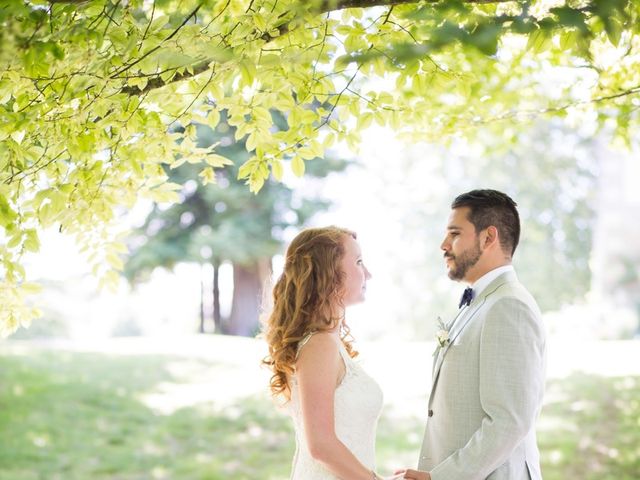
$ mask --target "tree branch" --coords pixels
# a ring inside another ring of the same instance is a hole
[[[482,118],[476,121],[472,121],[471,124],[478,125],[487,124],[507,120],[516,119],[519,117],[529,117],[534,118],[540,115],[565,111],[571,108],[583,105],[594,104],[610,101],[619,98],[632,95],[640,94],[640,84],[627,90],[613,94],[572,102],[566,103],[562,105],[552,106],[538,109],[524,110],[515,110],[509,111],[497,116],[488,118]]]
[[[318,15],[350,8],[369,8],[377,6],[391,6],[424,3],[436,3],[440,0],[323,0],[309,7],[307,11]],[[161,88],[168,84],[190,78],[208,70],[211,61],[207,60],[196,64],[191,71],[176,75],[169,81],[162,80],[159,76],[148,82],[144,89],[126,86],[119,91],[128,95],[139,95],[153,89]],[[273,36],[266,31],[259,37],[267,43],[289,32],[291,22],[295,19],[295,15],[284,20],[287,15],[282,13],[283,23],[272,27],[279,32],[277,36]],[[159,45],[137,60],[123,67],[110,78],[114,78],[141,61],[147,56],[161,47]],[[201,2],[197,7],[184,21],[165,41],[173,37],[197,12],[202,6]],[[464,0],[468,3],[482,4],[507,2],[513,0]],[[59,3],[80,3],[85,0],[49,0]],[[388,14],[385,21],[389,21]]]
[[[181,25],[176,28],[173,32],[158,45],[147,52],[135,61],[124,66],[119,70],[112,75],[111,78],[114,79],[118,77],[122,73],[137,64],[156,51],[161,48],[162,44],[167,41],[174,37],[187,23],[190,19],[194,17],[202,6],[202,3],[199,3],[197,7],[184,19]]]
[[[310,13],[321,14],[352,8],[369,8],[379,6],[387,6],[392,7],[388,13],[385,21],[387,21],[393,7],[399,5],[405,5],[423,3],[437,3],[441,0],[323,0],[310,6],[307,11]],[[271,41],[289,32],[290,19],[273,28],[278,31],[278,35],[272,35],[266,32],[260,37],[267,42]],[[501,3],[512,1],[513,0],[465,0],[466,3],[482,4]],[[283,18],[286,14],[281,15]]]
[[[132,86],[126,86],[121,89],[120,92],[131,96],[135,96],[140,95],[154,89],[160,88],[172,83],[187,79],[198,75],[205,72],[210,69],[211,60],[206,60],[197,64],[191,68],[192,72],[186,71],[183,73],[177,73],[171,80],[166,82],[159,76],[156,77],[149,81],[146,86],[142,89]]]
[[[439,3],[440,0],[322,0],[317,9],[318,13],[324,13],[332,11],[337,11],[350,8],[369,8],[377,6],[392,6],[408,4],[427,3]],[[465,3],[481,4],[504,3],[513,0],[464,0]]]

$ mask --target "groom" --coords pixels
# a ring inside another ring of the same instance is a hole
[[[544,385],[545,355],[545,334],[539,309],[534,299],[518,280],[511,262],[519,240],[520,224],[515,202],[506,194],[493,190],[475,190],[458,196],[453,202],[445,238],[441,245],[450,278],[467,284],[458,315],[439,336],[439,347],[435,354],[426,428],[417,471],[407,470],[404,478],[420,480],[541,480],[541,475],[534,423],[541,409]]]

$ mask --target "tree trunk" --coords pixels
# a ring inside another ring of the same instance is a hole
[[[225,333],[222,327],[220,307],[220,301],[219,278],[219,272],[220,262],[214,260],[213,265],[213,301],[212,299],[213,308],[214,333]]]
[[[226,330],[230,335],[253,336],[259,331],[259,317],[262,300],[262,290],[265,280],[268,276],[270,271],[270,259],[267,258],[248,265],[233,264],[233,269],[234,287],[231,312]]]
[[[205,306],[204,297],[205,292],[204,279],[202,273],[202,267],[201,265],[200,287],[201,285],[200,308],[200,316],[199,333],[204,333],[205,310]]]

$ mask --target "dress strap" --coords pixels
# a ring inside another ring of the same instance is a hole
[[[345,366],[345,370],[348,371],[351,369],[352,359],[343,343],[341,341],[338,350],[339,354],[342,359]],[[315,330],[306,334],[298,344],[295,359],[297,360],[303,347],[311,338],[315,334],[319,331]]]
[[[352,359],[343,343],[341,341],[340,344],[339,353],[345,365],[345,368],[348,369],[350,368],[352,361]]]
[[[345,370],[343,376],[339,379],[338,385],[340,385],[344,382],[346,377],[352,374],[354,368],[353,365],[353,361],[351,357],[346,349],[345,345],[340,341],[339,354],[343,363]]]
[[[307,343],[314,334],[317,333],[317,329],[306,334],[298,344],[297,348],[296,357],[295,357],[297,361],[297,359],[303,346]]]

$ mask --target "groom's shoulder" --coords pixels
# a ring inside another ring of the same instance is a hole
[[[532,310],[537,313],[539,313],[539,308],[535,299],[525,286],[516,279],[511,278],[500,283],[492,294],[488,295],[487,300],[487,306],[499,303],[509,303],[514,305],[519,305],[524,308]]]

